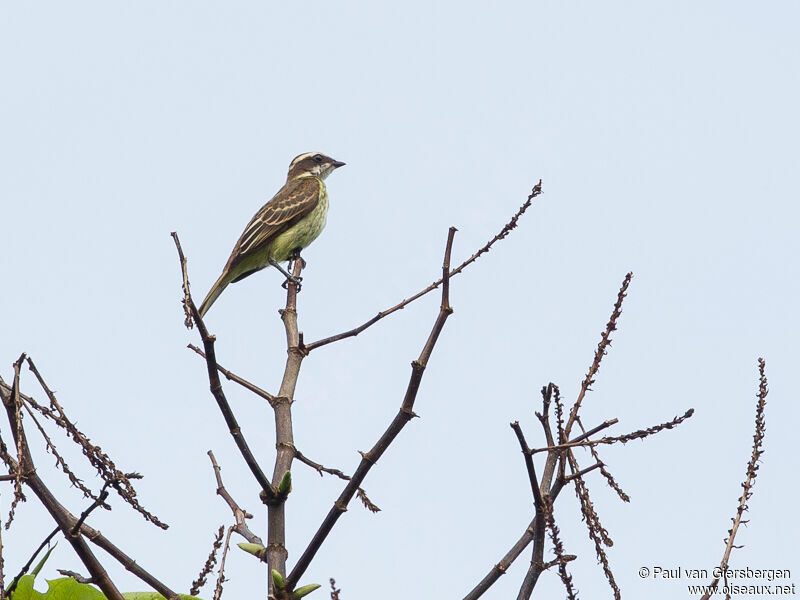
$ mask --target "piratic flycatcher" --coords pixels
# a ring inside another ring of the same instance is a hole
[[[291,280],[292,276],[278,264],[289,259],[295,251],[305,248],[318,237],[325,225],[328,207],[328,196],[324,180],[331,172],[345,164],[320,153],[300,154],[292,160],[285,185],[253,217],[238,240],[220,276],[211,288],[199,309],[200,317],[204,315],[229,283],[234,283],[270,265],[274,266]]]

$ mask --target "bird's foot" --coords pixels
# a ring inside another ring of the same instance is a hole
[[[286,279],[282,285],[283,289],[288,289],[289,284],[292,283],[296,285],[297,293],[301,290],[302,285],[301,284],[303,278],[299,276],[288,275]]]

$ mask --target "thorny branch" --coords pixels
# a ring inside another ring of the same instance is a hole
[[[601,362],[611,344],[611,333],[617,329],[617,323],[622,311],[622,305],[632,278],[634,273],[630,272],[625,276],[613,308],[612,314],[603,333],[601,335],[601,340],[598,345],[595,354],[593,362],[582,383],[579,394],[571,410],[569,419],[564,429],[567,437],[570,433],[585,395],[595,381],[594,379],[600,367]]]
[[[326,467],[310,459],[304,455],[295,447],[294,450],[296,459],[300,462],[316,470],[322,476],[324,472],[330,474],[348,482],[352,478],[338,469]],[[372,512],[379,512],[381,509],[371,502],[362,488],[358,488],[357,494],[366,508]]]
[[[764,358],[758,358],[759,380],[759,388],[757,396],[755,424],[752,453],[746,469],[746,480],[740,485],[743,489],[736,511],[736,515],[732,519],[732,527],[728,532],[725,550],[719,568],[723,576],[728,568],[730,555],[734,546],[734,540],[740,526],[743,522],[742,517],[748,509],[747,503],[752,496],[755,480],[758,474],[759,462],[764,452],[763,444],[766,431],[765,414],[766,398],[768,394],[768,383],[765,372],[766,366]],[[719,582],[719,576],[712,581],[710,587],[715,589]],[[700,600],[708,600],[712,592],[707,592]]]
[[[189,594],[191,596],[197,596],[204,585],[206,584],[208,575],[211,573],[217,561],[217,553],[222,545],[222,540],[225,530],[224,526],[220,526],[214,540],[211,551],[199,575],[192,583]]]

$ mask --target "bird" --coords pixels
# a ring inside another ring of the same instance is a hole
[[[201,319],[228,285],[237,282],[270,265],[276,267],[291,281],[298,283],[296,279],[280,266],[280,262],[288,260],[316,239],[325,226],[329,202],[327,190],[324,181],[329,174],[346,164],[318,152],[308,152],[297,156],[290,163],[286,183],[252,218],[237,241],[221,275],[213,285],[199,308]]]

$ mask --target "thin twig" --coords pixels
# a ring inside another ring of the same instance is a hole
[[[414,295],[402,301],[396,305],[381,312],[361,325],[345,332],[325,338],[304,346],[305,352],[310,352],[315,349],[331,343],[351,337],[356,336],[385,317],[403,308],[414,301],[432,291],[444,282],[444,276]],[[542,181],[540,180],[533,188],[526,201],[518,210],[508,223],[490,240],[481,248],[457,267],[449,271],[448,278],[457,275],[482,255],[490,250],[496,242],[505,238],[517,225],[518,220],[531,205],[534,198],[542,193]]]
[[[192,583],[189,593],[190,596],[197,596],[202,588],[206,583],[208,577],[217,561],[217,553],[222,545],[222,540],[225,530],[224,526],[220,526],[214,540],[211,551],[201,571],[196,579]]]
[[[543,506],[541,493],[536,475],[535,468],[530,450],[518,421],[516,421],[510,424],[516,435],[523,454],[531,488],[534,500],[534,507],[538,510]]]
[[[579,394],[571,410],[569,419],[565,427],[565,434],[568,438],[577,415],[579,409],[587,391],[589,390],[600,367],[601,362],[611,344],[611,333],[617,329],[617,323],[622,311],[622,305],[632,278],[634,273],[628,272],[625,277],[618,293],[618,296],[613,308],[611,316],[604,331],[601,335],[601,340],[598,345],[594,357],[594,359],[582,383]]]
[[[743,489],[736,511],[736,515],[732,519],[733,524],[728,533],[725,550],[720,563],[719,572],[726,576],[730,555],[734,547],[734,540],[740,526],[743,522],[742,517],[748,509],[747,501],[752,497],[755,480],[758,474],[758,464],[764,452],[763,445],[766,431],[765,418],[765,412],[766,398],[768,394],[768,383],[765,372],[766,365],[764,359],[759,357],[758,361],[759,375],[759,390],[757,396],[754,439],[751,456],[747,466],[745,481],[741,485]],[[715,590],[720,578],[716,577],[709,587]],[[709,590],[700,600],[708,600],[712,594]]]
[[[618,436],[609,436],[594,440],[571,441],[567,443],[540,448],[532,449],[530,453],[534,454],[548,451],[603,444],[608,445],[618,443],[624,444],[636,439],[641,439],[660,432],[660,431],[672,429],[682,423],[693,415],[695,409],[688,409],[682,416],[676,417],[669,421],[643,430],[639,430],[626,434]]]
[[[7,597],[10,596],[16,588],[21,577],[27,573],[37,556],[45,546],[47,546],[54,536],[60,532],[60,528],[56,527],[42,542],[33,553],[27,562],[23,566],[10,585],[5,593]]]
[[[275,401],[276,397],[263,389],[240,377],[218,364],[216,366],[219,372],[223,374],[227,379],[240,385],[271,403]],[[187,347],[205,359],[206,357],[205,353],[199,348],[193,344],[188,344]]]
[[[78,534],[82,525],[91,512],[100,506],[104,506],[107,498],[109,494],[107,489],[108,483],[102,489],[96,500],[85,510],[81,514],[70,532],[71,536],[79,535]]]
[[[294,450],[296,459],[300,462],[314,469],[322,476],[323,472],[333,475],[343,480],[349,481],[351,478],[340,470],[333,468],[329,468],[308,458],[300,451],[295,446]]]
[[[249,529],[246,523],[246,519],[253,518],[251,514],[241,508],[224,486],[221,475],[221,469],[216,460],[213,453],[210,449],[207,453],[211,461],[217,485],[216,493],[222,497],[231,509],[235,520],[234,531],[243,537],[249,542],[263,546],[263,541]]]
[[[218,576],[215,589],[213,596],[213,600],[220,600],[223,589],[223,584],[225,580],[224,573],[226,559],[228,550],[230,546],[230,540],[233,528],[229,526],[227,533],[220,562],[220,567],[218,572]]]
[[[520,538],[502,558],[476,586],[465,596],[463,600],[478,600],[501,576],[505,574],[510,566],[535,537],[536,533],[536,517],[526,529]]]
[[[568,600],[576,600],[576,596],[575,591],[572,585],[572,578],[567,570],[563,544],[560,538],[559,531],[554,519],[552,500],[547,496],[544,506],[545,522],[552,541],[556,557],[555,561],[558,565],[559,576],[566,589]],[[527,600],[530,596],[529,594],[526,598],[520,600]]]

